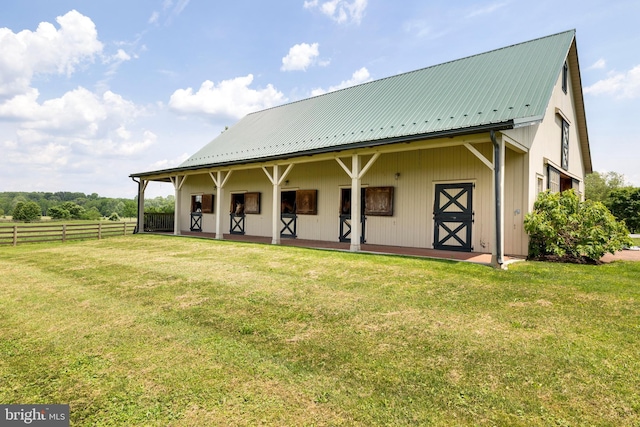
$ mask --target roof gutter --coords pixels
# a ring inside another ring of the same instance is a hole
[[[230,161],[212,164],[206,164],[194,166],[187,166],[155,171],[138,173],[134,173],[130,175],[131,178],[175,173],[203,169],[231,166],[277,160],[288,159],[295,157],[301,157],[360,148],[367,148],[400,143],[406,143],[415,141],[460,136],[472,134],[505,130],[514,128],[515,124],[513,119],[507,121],[476,126],[460,129],[452,129],[435,132],[430,133],[396,137],[378,140],[369,140],[343,145],[326,147],[271,156],[251,159]]]

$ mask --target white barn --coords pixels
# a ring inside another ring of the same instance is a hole
[[[358,252],[365,243],[381,245],[492,253],[493,264],[501,267],[504,255],[526,256],[528,241],[523,224],[524,215],[531,210],[537,194],[543,190],[560,191],[571,188],[584,193],[584,177],[592,168],[575,36],[573,30],[249,114],[175,168],[131,174],[139,183],[139,232],[144,231],[144,191],[149,181],[172,182],[176,193],[174,234],[192,230],[214,233],[220,239],[229,234],[268,236],[275,245],[286,237],[322,241],[350,241],[350,249]]]

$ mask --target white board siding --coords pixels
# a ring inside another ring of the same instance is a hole
[[[435,183],[468,182],[474,183],[473,196],[474,223],[472,227],[472,244],[474,251],[489,252],[493,226],[492,209],[492,171],[462,145],[450,148],[428,149],[381,155],[362,179],[362,187],[394,186],[394,216],[368,216],[366,226],[366,243],[384,245],[433,248],[433,211]],[[350,188],[351,180],[334,159],[295,165],[282,185],[282,191],[317,189],[317,215],[298,215],[297,234],[299,239],[337,241],[339,237],[339,208],[341,188]],[[215,215],[222,214],[223,233],[229,233],[229,210],[231,194],[241,192],[261,192],[261,213],[246,215],[245,229],[246,235],[271,236],[272,186],[261,168],[233,172],[226,185],[221,212],[203,215],[203,232],[215,232]],[[505,198],[509,201],[505,204],[506,252],[516,254],[526,254],[526,236],[522,236],[523,196],[525,155],[507,150]],[[190,224],[189,212],[191,194],[215,193],[215,186],[208,174],[189,176],[181,191],[182,203],[181,228],[188,231]],[[492,162],[492,144],[488,142],[473,145]],[[521,209],[520,217],[513,217],[513,211]],[[345,164],[350,167],[350,159],[344,158]],[[361,163],[366,164],[368,156]]]
[[[209,175],[194,175],[188,177],[182,187],[180,194],[180,198],[182,210],[180,217],[180,230],[189,230],[191,225],[190,213],[191,209],[191,196],[201,194],[214,194],[215,187]],[[215,211],[213,214],[202,214],[202,232],[215,232]]]
[[[229,233],[230,225],[230,215],[231,195],[235,193],[260,192],[260,214],[245,214],[245,234],[257,236],[271,236],[271,209],[273,196],[272,193],[272,185],[264,172],[260,169],[249,169],[245,170],[234,171],[227,182],[224,189],[224,199],[222,205],[222,227],[224,233]]]
[[[562,89],[560,76],[555,86],[543,121],[540,125],[531,127],[536,130],[529,155],[528,211],[532,209],[536,196],[535,188],[536,182],[536,173],[545,177],[545,190],[548,186],[547,175],[544,159],[548,160],[561,170],[561,147],[562,119],[555,110],[560,109],[563,115],[568,118],[570,127],[569,144],[569,165],[568,174],[580,180],[579,192],[584,193],[584,164],[582,156],[575,109],[574,96],[570,79],[566,95]],[[570,72],[568,78],[571,79]]]
[[[526,200],[527,180],[526,155],[518,153],[506,149],[505,170],[504,205],[505,253],[509,255],[527,255],[528,238],[524,230],[524,217],[527,212]]]
[[[320,162],[295,165],[288,176],[289,184],[283,186],[283,191],[292,190],[317,190],[317,215],[298,215],[297,234],[299,239],[338,241],[339,235],[339,224],[340,186],[349,187],[352,181],[334,159]]]

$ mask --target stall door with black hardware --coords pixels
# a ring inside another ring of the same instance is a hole
[[[473,221],[472,193],[474,184],[469,183],[457,183],[453,184],[436,184],[435,189],[434,218],[434,249],[438,249],[471,252],[473,248],[471,244],[471,233]]]
[[[280,236],[283,238],[297,238],[297,220],[296,191],[281,191],[281,227]]]
[[[339,242],[351,242],[351,188],[342,188],[340,195],[340,227]],[[365,236],[366,216],[362,213],[360,222],[360,228],[361,234],[360,239],[360,243],[366,243]],[[365,188],[361,188],[361,207],[363,213],[365,210]]]

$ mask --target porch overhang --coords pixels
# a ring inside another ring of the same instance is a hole
[[[335,158],[338,153],[342,156],[349,152],[356,152],[363,155],[372,154],[376,152],[387,153],[448,146],[461,145],[475,141],[479,138],[461,140],[468,136],[486,134],[486,138],[481,138],[489,143],[489,133],[511,129],[517,127],[513,119],[508,121],[459,129],[453,129],[425,134],[410,135],[378,140],[365,141],[342,145],[287,153],[281,155],[250,158],[240,160],[181,167],[131,174],[130,178],[142,178],[146,180],[169,183],[175,175],[186,175],[210,172],[216,170],[230,170],[235,169],[258,168],[285,160],[289,163],[303,163]],[[433,140],[459,138],[459,141],[433,143]]]

